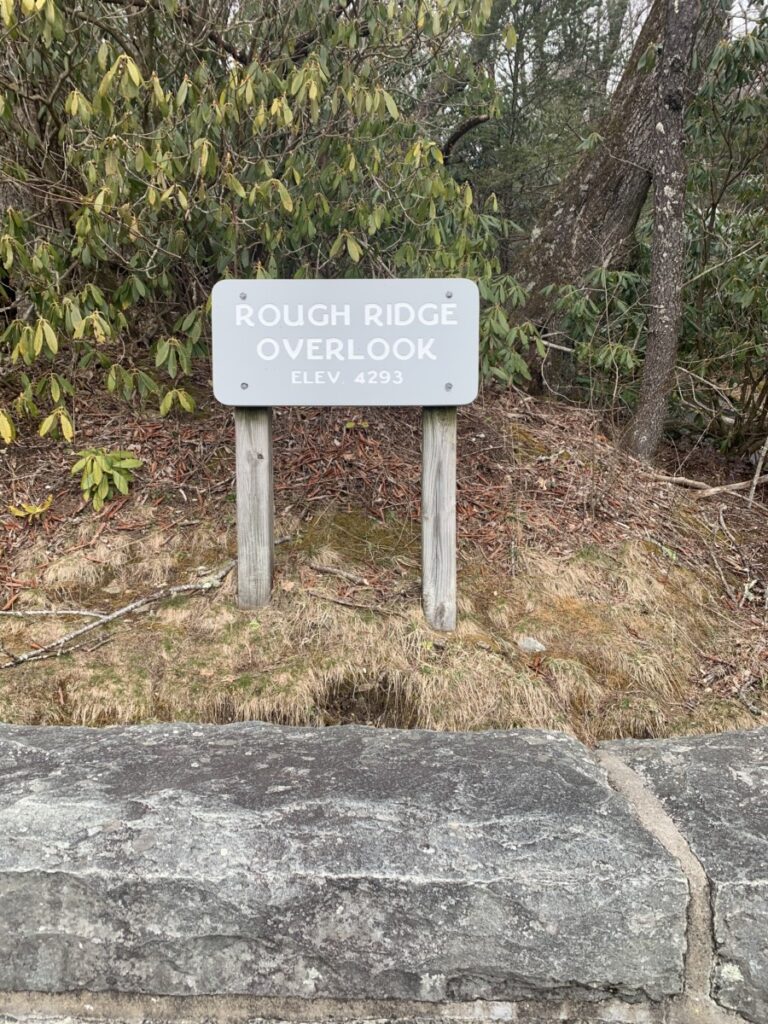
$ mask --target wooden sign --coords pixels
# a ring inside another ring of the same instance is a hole
[[[384,279],[380,280],[221,281],[213,289],[213,382],[215,395],[221,403],[237,406],[313,405],[318,406],[420,406],[469,404],[476,397],[478,385],[478,332],[479,298],[477,286],[469,280]]]
[[[221,403],[235,406],[238,540],[238,600],[243,607],[263,606],[270,600],[273,568],[273,488],[271,408],[277,405],[362,406],[423,406],[422,529],[422,589],[425,614],[432,627],[448,631],[456,626],[456,529],[455,514],[456,406],[473,402],[478,390],[479,298],[477,286],[467,279],[384,279],[380,280],[224,280],[214,286],[212,301],[213,373],[214,394]]]

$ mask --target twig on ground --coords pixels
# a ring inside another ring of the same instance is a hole
[[[0,611],[0,616],[19,617],[51,616],[62,617],[88,617],[98,619],[102,619],[107,617],[108,613],[96,611],[75,609],[52,609],[36,610],[7,610]]]
[[[654,471],[647,471],[648,475],[660,482],[669,483],[694,489],[706,490],[711,486],[703,482],[680,476],[672,476],[658,473]]]
[[[85,648],[88,654],[105,645],[109,643],[114,639],[114,635],[108,635],[101,638],[95,643],[89,647]]]
[[[369,581],[365,578],[344,570],[311,562],[309,567],[317,572],[336,576],[349,582],[362,586],[370,586]]]
[[[752,499],[748,499],[751,505],[754,499],[754,491],[759,484],[768,482],[768,473],[760,475],[756,474],[751,480],[728,484],[712,486],[703,482],[684,477],[665,475],[650,471],[649,475],[654,479],[660,482],[669,483],[694,489],[699,492],[697,497],[708,497],[721,493],[732,493],[751,488]]]
[[[741,551],[738,543],[734,535],[725,523],[724,514],[725,506],[720,506],[718,518],[721,528],[736,550],[741,554]]]
[[[367,611],[388,616],[394,616],[407,619],[407,616],[395,610],[380,606],[366,604],[354,602],[346,599],[307,588],[304,592],[316,598],[357,610]]]
[[[767,435],[759,454],[755,472],[751,484],[748,496],[748,503],[751,507],[754,500],[756,488],[762,473],[763,468],[768,452],[768,437]]]
[[[11,660],[0,665],[0,669],[11,668],[30,662],[67,653],[77,648],[69,648],[65,651],[65,646],[75,639],[92,630],[112,622],[132,612],[138,611],[149,604],[182,594],[197,591],[207,591],[218,588],[235,565],[233,560],[198,582],[167,587],[136,600],[97,620],[70,632],[49,644],[18,656],[11,656]]]
[[[710,547],[710,555],[719,575],[728,598],[735,604],[737,600],[735,592],[728,582],[715,552],[715,548],[714,545]]]
[[[740,491],[749,488],[755,488],[760,484],[768,482],[768,473],[760,476],[756,476],[750,481],[743,481],[736,483],[721,485],[708,488],[699,492],[698,497],[709,497],[719,493]]]

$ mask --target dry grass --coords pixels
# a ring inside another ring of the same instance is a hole
[[[0,718],[12,722],[103,724],[179,719],[214,721],[257,719],[283,723],[325,725],[354,721],[383,725],[455,730],[535,726],[568,730],[589,742],[615,736],[656,736],[754,725],[754,704],[762,695],[752,692],[753,710],[725,686],[707,688],[701,668],[735,642],[737,627],[712,594],[709,581],[652,544],[637,540],[601,547],[587,545],[560,554],[520,544],[503,572],[469,547],[462,553],[460,625],[455,635],[436,635],[425,626],[419,607],[418,535],[414,523],[391,518],[382,524],[363,515],[327,511],[302,524],[283,517],[279,531],[298,535],[280,549],[274,603],[257,614],[236,609],[232,576],[214,595],[176,598],[120,620],[108,630],[109,642],[95,649],[1,671]],[[170,532],[153,526],[151,514],[135,512],[132,530],[93,539],[97,523],[87,519],[52,556],[42,535],[20,553],[16,575],[31,574],[43,563],[39,587],[26,590],[15,606],[20,611],[43,607],[113,608],[167,583],[188,580],[225,562],[234,553],[232,525],[220,532],[205,524]],[[16,654],[54,639],[74,624],[72,619],[11,618],[0,621],[4,649]],[[533,636],[547,647],[542,654],[525,654],[516,643],[521,636]],[[356,579],[320,571],[319,566],[341,569]],[[334,597],[373,609],[344,607]]]
[[[177,719],[220,721],[244,719],[323,725],[354,721],[405,727],[472,729],[536,726],[569,730],[588,742],[619,736],[654,736],[752,726],[768,708],[768,517],[763,506],[732,497],[723,509],[662,482],[612,447],[591,412],[492,395],[459,413],[460,628],[450,636],[427,630],[419,606],[419,428],[413,410],[368,410],[364,424],[355,410],[281,410],[276,417],[277,534],[294,538],[279,548],[274,602],[258,614],[237,609],[232,577],[215,593],[163,601],[91,634],[93,641],[70,655],[0,670],[0,718],[11,722],[108,724]],[[232,426],[229,414],[202,397],[199,416],[162,420],[99,405],[78,417],[79,444],[132,448],[146,463],[129,498],[110,504],[98,517],[80,507],[63,446],[39,437],[11,447],[0,483],[0,603],[21,612],[44,608],[115,609],[160,587],[196,580],[234,556]],[[0,643],[13,656],[51,642],[83,619],[0,617]],[[49,490],[55,499],[42,521],[27,525],[1,513],[8,504],[40,500]],[[517,643],[531,636],[546,646],[541,654],[525,654]],[[731,468],[713,464],[714,480],[726,479]]]

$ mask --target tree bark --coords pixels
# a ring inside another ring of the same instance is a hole
[[[657,76],[656,117],[654,128],[653,174],[654,196],[653,243],[651,265],[649,330],[638,404],[622,440],[623,446],[643,459],[650,459],[656,450],[663,434],[677,352],[682,315],[685,253],[684,220],[687,167],[684,152],[684,121],[686,89],[700,11],[699,0],[666,0],[666,21],[663,51]]]
[[[616,269],[630,265],[634,243],[634,231],[651,185],[656,138],[656,100],[660,63],[652,70],[643,70],[641,58],[664,41],[667,0],[654,1],[611,102],[609,111],[600,130],[602,141],[582,158],[563,182],[533,232],[526,248],[515,256],[509,269],[531,294],[527,303],[515,312],[515,321],[531,320],[544,329],[556,314],[541,290],[550,284],[579,283],[595,266]],[[698,59],[695,71],[687,63],[683,90],[686,102],[697,90],[701,75],[723,31],[726,16],[721,0],[704,0],[697,45]],[[697,0],[678,0],[680,10],[689,8]]]

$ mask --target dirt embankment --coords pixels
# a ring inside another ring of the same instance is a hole
[[[765,580],[768,575],[768,508],[729,491],[706,499],[659,476],[692,473],[669,459],[669,475],[644,468],[615,451],[592,413],[497,396],[461,412],[459,423],[460,626],[454,635],[435,634],[424,625],[419,606],[419,419],[413,410],[280,410],[275,426],[278,559],[273,605],[255,614],[235,607],[232,574],[209,590],[167,593],[167,588],[206,581],[235,556],[232,429],[227,411],[204,403],[196,418],[158,420],[116,408],[81,416],[79,446],[129,448],[145,461],[132,492],[97,515],[81,506],[65,447],[39,439],[9,448],[0,502],[0,605],[6,606],[0,624],[5,666],[0,671],[0,719],[13,722],[109,724],[177,719],[217,721],[252,718],[317,725],[354,722],[445,730],[540,726],[569,730],[588,742],[623,736],[657,736],[755,725],[768,707]],[[111,613],[160,590],[165,595],[57,647],[48,645],[94,619],[74,612]],[[7,505],[39,504],[50,492],[53,504],[34,522],[6,514]],[[710,482],[719,483],[727,468],[713,462]]]

